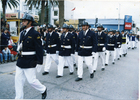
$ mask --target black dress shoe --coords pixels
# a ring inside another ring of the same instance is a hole
[[[100,69],[103,71],[106,69],[104,68]]]
[[[108,64],[105,64],[105,66],[108,66]]]
[[[115,62],[112,62],[112,64],[115,64]]]
[[[64,66],[64,68],[68,68],[68,66]]]
[[[78,70],[78,67],[76,67],[76,70]]]
[[[83,80],[81,79],[83,78],[78,78],[74,80],[77,82]]]
[[[117,59],[120,60],[120,58]]]
[[[46,75],[50,73],[48,72],[43,72],[42,75]]]
[[[42,99],[45,99],[47,95],[47,88],[43,94],[42,92]]]
[[[56,78],[59,78],[63,76],[57,75]]]
[[[73,65],[76,66],[76,64]]]
[[[94,73],[92,73],[91,75],[90,73],[90,78],[93,78],[94,77]]]
[[[121,58],[121,55],[120,56]]]
[[[72,73],[71,71],[69,75],[73,75],[73,71]]]
[[[96,72],[96,70],[95,70],[92,72]]]

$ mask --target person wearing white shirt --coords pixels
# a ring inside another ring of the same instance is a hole
[[[11,53],[7,46],[2,50],[2,52],[4,56],[4,62],[10,61],[11,59]]]

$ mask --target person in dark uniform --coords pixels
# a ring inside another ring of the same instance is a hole
[[[68,32],[69,30],[69,26],[67,24],[63,24],[63,28],[62,26],[63,30],[63,34],[61,35],[60,42],[59,58],[58,71],[58,76],[57,74],[56,78],[59,78],[63,76],[63,70],[65,62],[68,64],[70,72],[70,76],[71,74],[72,76],[74,71],[73,66],[71,54],[74,52],[75,48],[75,40],[74,36],[70,33]]]
[[[77,38],[77,45],[76,50],[78,53],[78,71],[77,69],[78,78],[75,79],[76,82],[81,81],[83,76],[83,62],[85,59],[85,62],[88,67],[90,74],[90,78],[93,78],[94,76],[93,68],[92,63],[92,56],[93,52],[96,52],[97,43],[97,39],[94,32],[89,29],[90,25],[86,22],[83,22],[82,25],[82,30],[84,30],[80,32],[78,37]]]
[[[117,44],[115,50],[115,58],[118,60],[120,60],[120,56],[121,54],[120,51],[121,53],[120,49],[122,44],[122,35],[121,35],[119,30],[116,30],[116,38]]]
[[[26,79],[32,87],[33,87],[42,93],[42,99],[45,99],[47,95],[47,88],[43,85],[40,83],[38,79],[36,79],[36,66],[42,65],[43,63],[43,49],[42,45],[41,38],[40,34],[37,31],[36,32],[32,26],[34,26],[35,22],[33,17],[30,15],[29,14],[25,14],[22,19],[22,23],[24,28],[23,29],[25,30],[21,31],[19,39],[17,51],[19,52],[19,56],[17,62],[15,80],[15,87],[16,95],[15,99],[23,99],[24,97],[23,98],[24,93],[23,92],[23,88],[25,80]],[[38,64],[40,65],[37,65]]]
[[[107,52],[106,57],[105,66],[107,66],[109,62],[109,57],[111,52],[112,60],[112,64],[115,64],[115,56],[114,49],[115,51],[114,47],[115,48],[117,44],[116,40],[116,36],[113,34],[115,34],[113,30],[110,30],[109,32],[109,36],[107,36],[107,41],[106,52],[107,50],[106,54]]]
[[[122,35],[122,40],[121,51],[121,55],[123,55],[125,57],[127,54],[127,42],[126,44],[127,40],[126,42],[127,36],[124,32],[124,30],[121,31]]]
[[[76,49],[76,45],[77,43],[76,44],[77,40],[77,35],[74,31],[74,29],[73,25],[69,25],[69,31],[70,31],[73,36],[74,34],[75,43],[75,47]],[[72,57],[74,66],[76,66],[75,51],[75,49],[73,53],[72,52]]]
[[[105,69],[105,60],[104,62],[105,58],[104,55],[106,54],[104,53],[106,49],[107,40],[107,36],[103,31],[104,28],[103,27],[101,24],[98,24],[97,29],[98,29],[98,33],[96,33],[97,41],[97,52],[95,54],[93,68],[94,66],[94,72],[96,72],[97,65],[98,63],[98,59],[100,55],[102,62],[102,66],[101,70],[104,71]]]
[[[52,24],[51,26],[49,23],[48,28],[48,33],[46,35],[46,52],[47,50],[46,63],[45,61],[46,64],[45,65],[44,72],[41,74],[45,75],[49,74],[49,68],[50,70],[52,60],[55,61],[55,62],[58,66],[58,54],[57,56],[59,49],[60,39],[59,38],[59,34],[53,31],[54,28]]]

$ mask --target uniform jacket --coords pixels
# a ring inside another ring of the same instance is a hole
[[[43,49],[41,39],[41,35],[36,31],[35,31],[32,27],[24,37],[23,34],[23,30],[21,33],[20,38],[20,42],[19,40],[20,44],[22,41],[23,45],[22,48],[22,52],[29,52],[34,51],[37,53],[34,55],[23,55],[23,56],[21,55],[19,56],[17,62],[17,66],[21,68],[35,68],[37,64],[43,64]]]
[[[116,48],[120,48],[118,46],[122,44],[122,35],[120,34],[117,36],[116,34],[116,39],[117,43]]]
[[[135,41],[136,39],[136,37],[132,35],[132,41]]]
[[[75,48],[75,40],[74,35],[73,35],[70,33],[67,34],[65,38],[65,36],[64,32],[61,36],[60,41],[60,48],[59,55],[62,56],[72,56],[70,55],[74,52]],[[66,48],[62,46],[69,46],[72,48]]]
[[[1,38],[1,45],[4,45],[8,46],[8,42],[10,38],[8,33],[4,34],[6,33],[2,33]]]
[[[116,36],[113,35],[112,37],[108,36],[107,37],[107,45],[106,49],[110,51],[114,51],[114,49],[117,45]]]
[[[125,44],[126,42],[126,34],[123,34],[122,37],[122,44]]]
[[[46,36],[46,47],[47,53],[51,54],[55,54],[57,50],[58,52],[59,50],[60,40],[59,35],[55,32],[53,32],[50,37],[50,33],[47,33]],[[53,46],[51,45],[57,45],[53,47],[49,47],[51,46]]]
[[[102,51],[103,47],[106,47],[107,43],[107,36],[103,31],[100,36],[97,32],[96,34],[97,40],[97,52],[104,52]],[[100,45],[103,44],[105,45]]]
[[[74,54],[76,49],[77,41],[77,34],[74,32],[72,32],[73,37],[74,35],[75,45],[75,49],[73,53]]]
[[[79,56],[91,56],[92,54],[92,52],[96,52],[97,46],[97,39],[94,32],[89,29],[87,33],[86,32],[86,37],[83,33],[83,31],[80,32],[77,38],[77,44],[76,51],[77,51]],[[86,47],[87,46],[91,46],[92,48],[84,48],[84,45]]]

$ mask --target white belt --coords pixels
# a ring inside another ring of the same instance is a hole
[[[80,48],[91,49],[93,47],[91,46],[80,46]]]
[[[106,45],[113,46],[114,46],[114,44],[108,44]]]
[[[53,45],[48,45],[49,48],[54,47],[57,45],[55,44]]]
[[[71,48],[70,44],[69,46],[68,46],[61,45],[62,48],[72,49]]]
[[[35,55],[37,53],[34,51],[30,51],[32,52],[21,52],[21,55]]]
[[[104,46],[104,44],[96,44],[99,46]]]
[[[120,44],[120,42],[117,42],[117,44]]]

